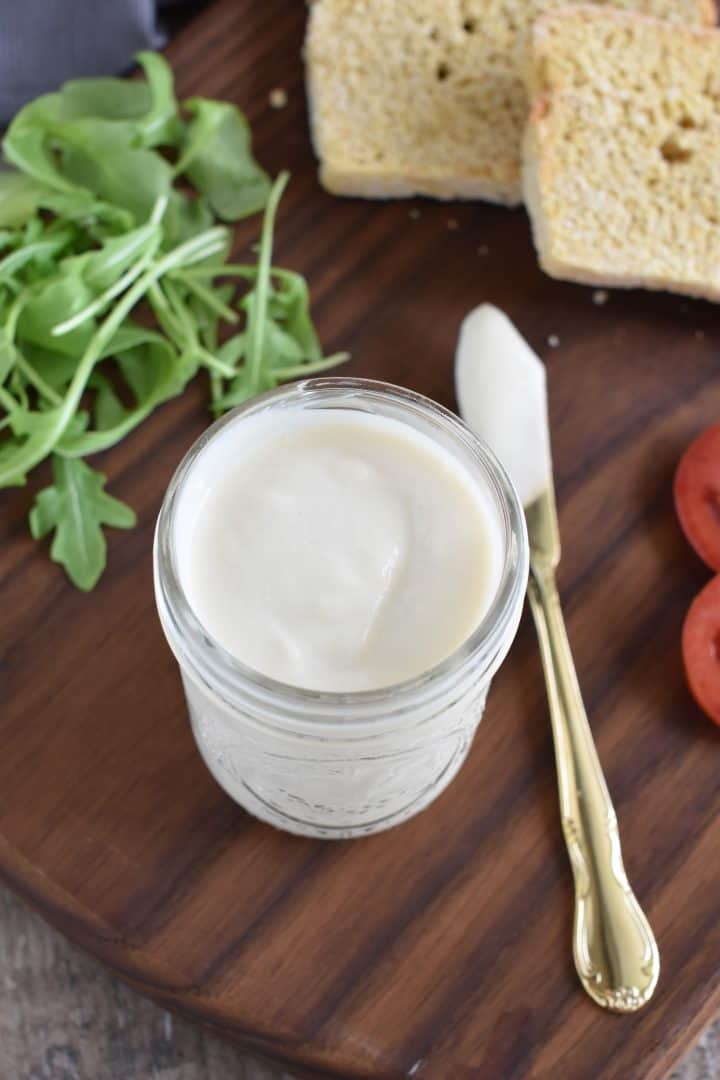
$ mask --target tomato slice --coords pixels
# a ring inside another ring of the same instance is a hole
[[[720,424],[716,424],[705,431],[691,443],[681,459],[676,471],[674,481],[674,497],[676,512],[685,536],[703,561],[715,571],[720,571]]]
[[[720,725],[720,575],[717,575],[704,587],[691,604],[684,622],[682,634],[682,653],[687,680],[693,696],[700,707],[715,723]]]

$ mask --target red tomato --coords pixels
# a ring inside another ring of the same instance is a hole
[[[682,634],[682,652],[687,680],[693,696],[700,707],[715,723],[720,725],[720,575],[717,575],[704,587],[691,604],[684,622]]]
[[[720,424],[716,424],[705,431],[691,443],[681,459],[676,471],[674,481],[674,497],[676,512],[685,536],[703,561],[715,571],[720,571]]]

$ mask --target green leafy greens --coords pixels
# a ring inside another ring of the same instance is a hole
[[[91,589],[102,572],[106,557],[106,545],[101,525],[107,525],[126,529],[133,526],[136,520],[134,512],[124,503],[103,491],[105,477],[78,459],[67,459],[58,455],[53,458],[54,483],[39,493],[30,515],[30,526],[33,537],[42,538],[54,529],[55,534],[51,549],[52,558],[64,565],[73,583],[81,589]]]
[[[195,97],[180,105],[175,99],[172,72],[160,54],[139,54],[146,80],[78,79],[28,104],[13,120],[3,142],[4,157],[14,168],[0,171],[0,488],[24,484],[29,472],[50,456],[54,482],[38,494],[29,519],[34,538],[54,534],[50,552],[80,589],[92,589],[105,568],[106,548],[103,526],[128,529],[136,522],[133,510],[104,491],[105,477],[82,460],[117,443],[162,403],[179,394],[199,371],[207,372],[212,412],[216,415],[285,380],[325,370],[345,360],[346,353],[324,357],[310,316],[308,286],[300,274],[272,266],[273,232],[278,205],[289,176],[283,172],[273,183],[253,157],[249,125],[235,105]],[[228,261],[233,238],[227,224],[264,210],[256,262],[245,265]]]

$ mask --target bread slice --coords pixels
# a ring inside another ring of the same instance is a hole
[[[524,187],[541,265],[553,277],[603,285],[665,289],[720,301],[720,31],[691,29],[632,14],[585,6],[564,9],[540,19],[534,28],[531,85],[534,102],[525,138]]]
[[[323,185],[332,193],[384,198],[422,194],[445,198],[477,198],[514,205],[522,200],[521,143],[528,110],[525,77],[529,29],[537,15],[556,5],[558,0],[316,0],[311,6],[306,42],[307,78],[313,135]],[[695,25],[711,24],[715,19],[713,0],[614,0],[620,6]]]

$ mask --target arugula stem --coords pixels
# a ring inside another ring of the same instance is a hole
[[[130,268],[98,297],[83,309],[63,322],[55,325],[51,332],[54,337],[59,337],[73,330],[104,310],[112,300],[132,284],[148,266],[156,253],[160,243],[161,235],[158,229],[153,243],[134,265]]]
[[[16,366],[12,371],[9,378],[9,384],[12,390],[15,394],[17,398],[19,407],[25,411],[29,411],[29,402],[25,386],[22,378]]]
[[[273,368],[270,373],[276,379],[290,379],[333,368],[347,361],[351,355],[347,352],[339,352],[317,361],[302,363],[292,366]]]
[[[256,277],[257,271],[257,267],[249,264],[232,264],[228,263],[220,266],[196,266],[182,270],[183,278],[239,276],[251,281]],[[273,268],[273,273],[277,272]]]
[[[59,237],[49,240],[39,241],[24,246],[4,257],[0,262],[0,278],[10,276],[27,263],[38,257],[55,255],[66,245],[69,239],[69,234],[65,233]]]
[[[30,363],[19,350],[15,348],[15,360],[16,366],[25,376],[28,382],[32,384],[39,393],[55,406],[62,404],[62,397],[44,380]]]
[[[202,359],[206,367],[212,372],[217,372],[218,374],[227,378],[231,378],[237,374],[236,369],[219,358],[215,356],[203,346],[197,345],[197,353]]]
[[[270,274],[272,255],[274,221],[280,199],[289,179],[289,173],[286,171],[279,174],[272,187],[266,205],[262,226],[255,287],[255,299],[249,310],[248,319],[248,348],[246,362],[249,384],[254,393],[259,389],[262,363],[268,301],[270,288]]]
[[[156,231],[157,222],[150,221],[144,226],[131,232],[127,238],[124,246],[118,246],[111,257],[106,256],[102,264],[103,273],[111,272],[120,264],[126,263],[135,256],[141,255]]]
[[[159,282],[155,282],[148,288],[148,298],[159,310],[169,317],[174,318],[171,308]]]
[[[215,370],[209,369],[209,376],[211,403],[211,409],[214,415],[218,415],[220,408],[220,402],[223,392],[222,381],[220,376]]]
[[[205,366],[228,378],[236,374],[235,368],[223,361],[200,343],[196,329],[196,325],[191,314],[171,281],[164,281],[164,288],[172,315],[177,321],[185,340],[185,346],[202,360]],[[158,284],[157,291],[162,294],[161,288]]]
[[[186,344],[183,332],[176,315],[171,308],[159,282],[155,282],[149,289],[147,296],[155,316],[162,328],[178,348],[183,349]]]
[[[193,319],[181,297],[173,284],[168,275],[168,280],[163,283],[164,292],[171,310],[187,339],[195,345],[197,342],[197,335],[195,325]]]
[[[11,344],[14,340],[18,320],[23,308],[29,297],[27,290],[25,290],[17,296],[10,308],[3,328],[6,336]]]
[[[172,276],[180,281],[200,300],[210,309],[226,321],[234,324],[239,321],[238,313],[221,301],[207,288],[199,282],[195,281],[192,275],[193,271],[178,271]],[[214,275],[217,276],[217,267]]]
[[[11,393],[0,386],[0,401],[5,409],[10,414],[21,408],[20,404],[16,400]]]

